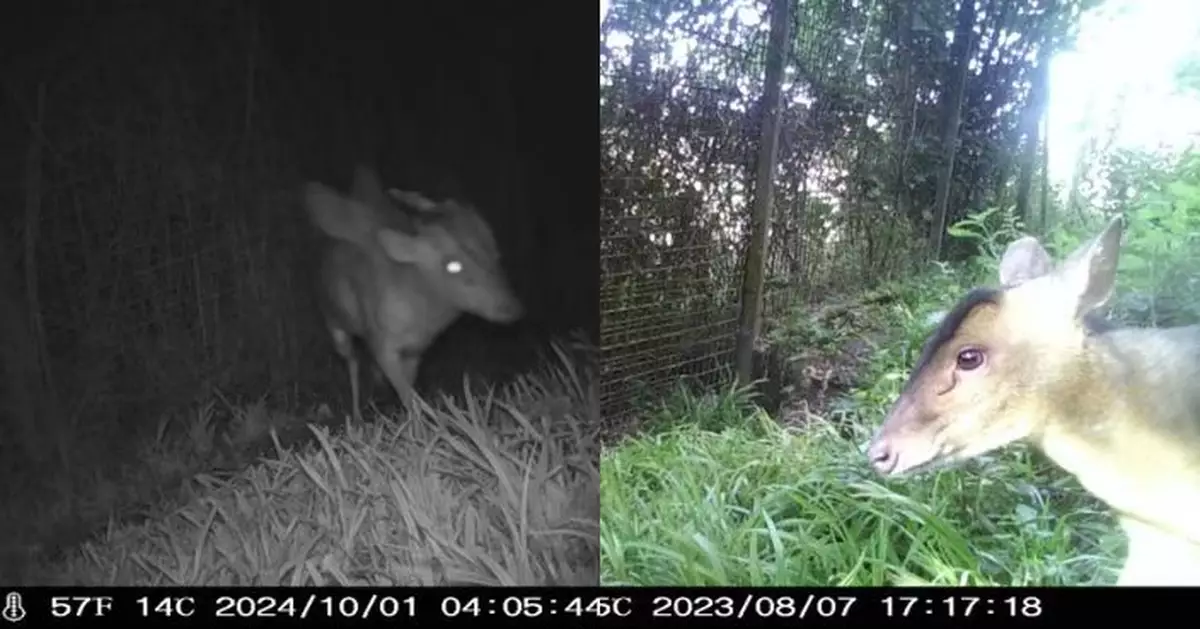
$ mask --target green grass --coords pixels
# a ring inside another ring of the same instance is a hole
[[[644,432],[606,449],[601,458],[601,580],[607,585],[1092,585],[1113,583],[1124,543],[1113,518],[1069,476],[1026,447],[1014,446],[959,468],[887,482],[870,472],[862,452],[872,430],[887,410],[924,335],[925,312],[914,312],[901,303],[875,315],[891,323],[891,330],[863,375],[864,386],[835,405],[836,418],[816,419],[799,428],[783,427],[756,407],[748,392],[731,389],[699,396],[684,389],[649,415]]]

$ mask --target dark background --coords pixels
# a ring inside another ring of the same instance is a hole
[[[0,147],[0,352],[4,356],[2,430],[27,459],[49,457],[35,442],[52,427],[74,430],[81,424],[141,422],[213,389],[249,400],[266,395],[297,404],[329,393],[345,395],[345,373],[313,308],[311,274],[321,242],[299,205],[298,188],[312,179],[346,190],[357,162],[375,165],[385,184],[473,202],[493,227],[513,283],[529,312],[518,326],[496,326],[466,314],[429,352],[421,373],[422,390],[460,387],[463,370],[498,380],[533,367],[547,340],[583,330],[594,344],[598,335],[597,83],[594,69],[598,26],[595,7],[540,1],[515,3],[263,2],[221,0],[214,2],[36,2],[0,29]]]

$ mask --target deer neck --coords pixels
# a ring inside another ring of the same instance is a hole
[[[1080,380],[1072,388],[1087,395],[1057,395],[1057,408],[1046,409],[1047,421],[1033,441],[1058,465],[1074,475],[1088,491],[1112,507],[1119,514],[1200,544],[1200,518],[1191,513],[1190,505],[1200,504],[1200,348],[1196,343],[1200,329],[1175,328],[1170,330],[1122,329],[1089,338],[1074,367]]]

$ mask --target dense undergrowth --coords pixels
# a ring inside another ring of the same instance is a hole
[[[11,584],[138,585],[580,585],[596,583],[598,512],[595,498],[598,484],[594,380],[587,360],[558,345],[541,370],[519,376],[507,387],[476,387],[466,380],[461,394],[423,401],[412,412],[373,412],[373,422],[362,426],[334,416],[327,406],[310,413],[271,409],[267,404],[208,402],[179,417],[165,417],[158,430],[132,446],[124,464],[48,485],[9,486],[0,526],[8,553],[0,580]],[[78,521],[66,534],[54,535],[63,521]]]
[[[1010,215],[992,210],[975,216],[950,230],[953,237],[977,241],[981,255],[963,265],[935,267],[925,274],[889,288],[892,299],[860,308],[863,330],[813,330],[810,314],[800,311],[786,322],[772,322],[795,339],[819,338],[830,346],[869,334],[875,348],[858,375],[858,387],[800,425],[783,425],[763,411],[749,390],[692,391],[685,388],[648,411],[643,433],[605,450],[601,465],[601,577],[603,584],[756,585],[1111,585],[1125,548],[1114,518],[1070,476],[1027,446],[1014,445],[954,469],[894,480],[882,480],[868,469],[862,450],[895,397],[938,315],[974,284],[995,284],[997,255],[1021,231]],[[1200,322],[1196,272],[1200,255],[1200,158],[1190,153],[1165,174],[1159,169],[1134,206],[1125,208],[1129,222],[1111,318],[1130,325],[1179,325]],[[1060,225],[1044,241],[1058,259],[1096,231],[1102,216]]]
[[[601,465],[601,577],[604,584],[874,585],[927,583],[945,585],[1101,584],[1111,582],[1122,541],[1110,516],[1073,481],[1027,448],[1012,448],[978,460],[962,468],[891,482],[874,477],[862,453],[871,431],[897,393],[928,329],[929,314],[946,305],[945,297],[961,289],[959,273],[938,272],[904,286],[898,302],[876,309],[870,318],[888,322],[891,334],[882,340],[861,378],[864,385],[836,402],[827,413],[800,426],[783,427],[758,407],[751,392],[730,387],[718,393],[694,394],[683,388],[657,410],[647,432],[603,453]]]

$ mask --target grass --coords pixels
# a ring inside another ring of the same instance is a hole
[[[897,392],[927,330],[929,314],[910,304],[938,303],[929,286],[916,283],[896,303],[873,314],[889,330],[861,377],[862,386],[837,402],[824,417],[811,418],[801,426],[782,426],[757,407],[750,392],[733,388],[700,396],[683,388],[651,413],[645,432],[606,449],[601,458],[601,581],[607,585],[822,585],[845,586],[898,585],[1092,585],[1112,584],[1124,541],[1112,517],[1069,476],[1035,453],[1017,445],[957,468],[900,480],[884,480],[871,473],[862,454],[867,440]],[[942,278],[941,295],[961,289]]]
[[[138,445],[138,456],[122,470],[79,488],[92,491],[94,510],[107,505],[110,525],[93,538],[55,553],[41,552],[25,563],[17,581],[29,584],[120,585],[492,585],[595,584],[598,519],[593,377],[560,347],[555,356],[542,372],[521,377],[501,390],[443,398],[401,415],[378,414],[368,426],[333,421],[326,408],[304,418],[269,410],[259,403],[235,408],[228,422],[215,422],[217,403],[202,404],[186,421],[164,422],[153,438]],[[79,491],[26,499],[24,530],[51,525],[84,501]],[[122,479],[156,478],[123,490]]]

